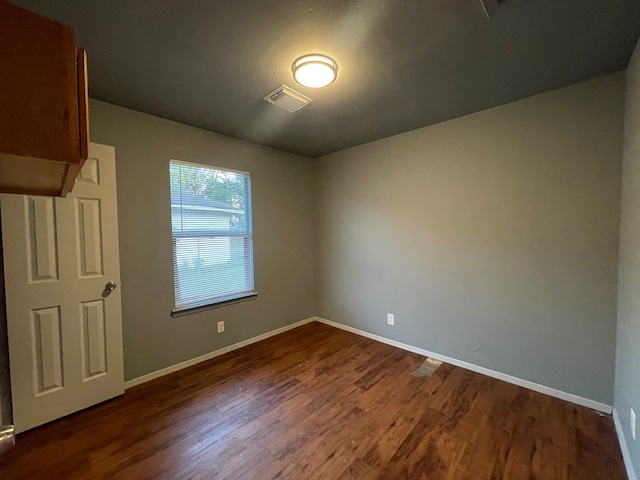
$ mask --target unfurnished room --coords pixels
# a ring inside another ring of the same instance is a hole
[[[0,0],[0,479],[309,480],[324,479],[411,480],[638,480],[640,476],[640,153],[640,2],[635,0]]]

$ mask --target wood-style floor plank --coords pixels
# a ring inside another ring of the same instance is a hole
[[[237,479],[480,480],[518,479],[581,480],[618,480],[626,477],[611,417],[444,363],[429,379],[412,377],[423,357],[316,322],[127,390],[126,395],[17,436],[17,446],[0,457],[0,479],[158,479],[162,480]]]

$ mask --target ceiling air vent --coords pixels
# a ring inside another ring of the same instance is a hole
[[[282,85],[264,97],[264,100],[290,112],[296,111],[313,101],[313,100],[298,92],[284,85]]]

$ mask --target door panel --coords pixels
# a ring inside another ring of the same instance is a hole
[[[27,253],[30,257],[29,268],[31,282],[46,280],[58,280],[58,263],[56,243],[56,231],[54,201],[53,197],[27,197],[26,206],[28,210],[25,216],[25,228],[29,231]]]
[[[88,159],[79,176],[72,193],[63,198],[2,194],[1,202],[12,395],[14,418],[17,432],[26,430],[121,394],[124,390],[123,373],[121,307],[114,148],[91,143]],[[105,288],[107,282],[115,282],[117,288],[112,291]]]
[[[106,337],[105,333],[106,329],[104,309],[104,300],[94,300],[96,301],[82,302],[83,345],[84,375],[85,380],[94,376],[107,373],[106,354]]]
[[[62,370],[63,355],[61,342],[62,330],[59,306],[31,311],[32,346],[33,356],[37,371],[35,390],[37,396],[63,387]]]
[[[99,199],[75,198],[76,214],[76,227],[79,252],[80,277],[86,277],[98,275],[102,275],[103,271],[102,264],[101,218],[100,217],[101,207]]]

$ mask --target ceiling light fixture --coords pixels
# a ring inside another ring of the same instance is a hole
[[[337,72],[338,68],[336,62],[331,58],[321,55],[314,54],[301,57],[295,61],[292,67],[294,79],[301,85],[312,88],[318,88],[326,86],[334,82],[337,76]]]

